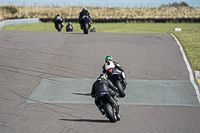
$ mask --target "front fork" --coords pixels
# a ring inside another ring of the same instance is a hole
[[[120,73],[122,74],[122,78],[125,79],[125,73],[124,72]]]

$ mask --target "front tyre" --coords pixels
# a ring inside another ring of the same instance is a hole
[[[88,34],[88,23],[85,23],[84,28],[84,34]]]
[[[118,80],[116,80],[115,84],[118,89],[120,97],[125,97],[125,93],[123,88],[122,87],[121,82]]]
[[[62,27],[60,23],[59,23],[57,28],[58,32],[61,32]]]
[[[115,114],[112,109],[112,105],[111,107],[110,103],[106,103],[104,106],[104,110],[106,114],[110,121],[111,122],[115,123],[117,120],[117,118]]]

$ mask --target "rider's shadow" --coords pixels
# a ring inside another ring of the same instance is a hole
[[[86,35],[81,32],[62,32],[59,34],[71,34],[82,35]]]
[[[88,93],[70,93],[73,94],[78,95],[89,96],[92,94]]]
[[[99,120],[85,119],[60,119],[58,120],[67,121],[80,122],[93,122],[91,123],[95,122],[100,123],[106,123],[110,121],[108,120]]]

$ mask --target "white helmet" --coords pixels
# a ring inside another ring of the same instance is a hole
[[[87,10],[86,8],[83,8],[82,11]]]

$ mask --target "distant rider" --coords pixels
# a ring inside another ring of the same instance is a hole
[[[127,85],[127,82],[126,82],[124,70],[117,62],[113,61],[113,60],[112,56],[106,56],[105,59],[105,63],[102,68],[102,72],[107,74],[109,78],[113,73],[120,72],[121,72],[124,84]]]
[[[90,19],[90,24],[91,22],[91,18],[90,14],[87,10],[86,8],[83,8],[81,12],[79,14],[79,22],[82,30],[83,28],[82,22],[83,16],[88,16]]]
[[[99,94],[103,92],[108,92],[110,95],[111,96],[117,101],[117,97],[119,96],[119,93],[117,93],[117,89],[118,90],[112,83],[108,78],[107,80],[107,75],[103,73],[104,74],[101,74],[93,84],[92,86],[91,97],[95,98],[95,103],[96,105],[99,109],[103,116],[105,113],[105,112],[102,107],[99,99],[98,98]],[[118,116],[120,119],[119,113]]]
[[[56,29],[56,24],[57,18],[60,18],[58,17],[62,18],[62,28],[64,25],[64,20],[60,13],[59,13],[55,16],[54,20],[54,24]]]
[[[66,30],[68,30],[68,28],[70,25],[72,29],[71,29],[73,32],[73,27],[71,23],[72,22],[68,22],[68,25],[66,26]]]

